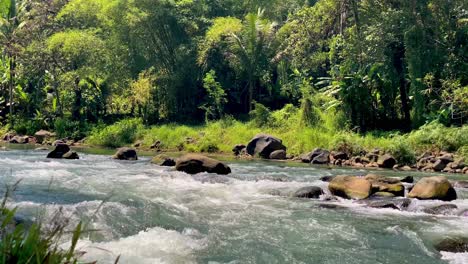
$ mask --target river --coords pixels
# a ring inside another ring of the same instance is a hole
[[[11,198],[10,206],[19,208],[19,214],[29,219],[50,219],[60,208],[65,218],[76,224],[80,219],[88,223],[87,227],[96,231],[86,233],[78,246],[79,250],[85,252],[84,260],[112,264],[120,254],[120,263],[304,263],[350,264],[401,263],[419,264],[446,263],[458,264],[468,263],[468,253],[437,253],[433,245],[445,237],[468,236],[468,216],[426,214],[421,210],[430,204],[444,204],[439,201],[413,201],[407,211],[388,209],[372,209],[350,200],[341,200],[337,202],[291,198],[286,195],[304,186],[320,186],[326,190],[327,184],[319,180],[320,176],[345,174],[354,175],[365,175],[367,171],[341,168],[313,167],[308,165],[253,161],[247,162],[227,161],[233,172],[229,177],[204,174],[191,176],[149,163],[150,157],[143,157],[137,162],[114,161],[106,155],[80,153],[81,160],[45,160],[46,151],[22,150],[0,151],[0,184],[12,184],[22,178],[19,188]],[[462,211],[468,209],[468,193],[457,188],[459,199],[453,202]],[[381,171],[381,174],[390,176],[425,175],[420,173]],[[322,206],[333,203],[339,206]],[[459,179],[464,176],[450,176]]]

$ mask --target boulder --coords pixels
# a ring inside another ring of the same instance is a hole
[[[287,157],[286,151],[284,150],[277,150],[275,151],[274,151],[269,155],[269,159],[278,160],[285,160]]]
[[[28,136],[15,136],[9,140],[9,143],[14,144],[25,144],[29,143],[30,137]]]
[[[395,158],[390,155],[386,154],[384,155],[379,157],[377,163],[380,168],[393,168],[393,167],[397,162]]]
[[[136,150],[131,148],[124,147],[117,150],[117,151],[112,157],[113,159],[124,160],[138,160],[138,158]]]
[[[248,143],[246,149],[248,154],[252,156],[258,156],[263,158],[268,159],[271,153],[278,150],[282,150],[286,151],[286,147],[282,144],[282,140],[267,134],[258,134]]]
[[[247,147],[244,144],[238,144],[234,146],[232,150],[232,151],[236,157],[237,156],[241,154],[241,152]]]
[[[347,160],[348,158],[348,154],[344,152],[340,151],[335,151],[337,152],[333,151],[335,152],[331,152],[331,156],[332,156],[334,160]]]
[[[328,188],[332,194],[341,197],[351,199],[364,199],[370,196],[372,192],[372,187],[371,183],[367,180],[361,177],[353,176],[336,176],[329,184]]]
[[[59,159],[65,158],[64,157],[65,154],[70,155],[69,152],[71,152],[71,151],[70,147],[66,144],[58,144],[54,147],[56,148],[48,154],[46,158]]]
[[[303,154],[301,157],[301,161],[305,163],[311,163],[314,159],[315,158],[319,156],[322,156],[322,158],[326,155],[330,155],[329,151],[319,148],[317,148],[313,150],[313,151],[306,154]]]
[[[317,156],[312,159],[311,163],[314,164],[326,164],[330,163],[330,152],[329,152],[326,150],[325,150]]]
[[[414,179],[413,176],[406,176],[402,178],[401,177],[400,182],[407,183],[414,183]]]
[[[333,180],[336,176],[324,176],[319,179],[324,182],[329,182]]]
[[[324,194],[323,190],[319,187],[315,186],[307,186],[309,187],[304,187],[294,192],[293,196],[299,198],[319,199],[320,195]]]
[[[432,168],[436,171],[440,171],[444,170],[447,164],[442,160],[438,159],[437,159],[435,163],[432,166]]]
[[[231,170],[228,166],[223,163],[219,161],[202,155],[196,154],[188,154],[183,156],[176,160],[176,170],[185,172],[189,174],[197,174],[203,172],[214,173],[224,175],[230,174]]]
[[[169,157],[165,155],[159,155],[152,158],[151,163],[161,166],[163,166],[172,167],[176,165],[176,161],[172,158]]]
[[[52,138],[50,137],[55,137],[55,133],[50,132],[46,130],[40,130],[36,132],[35,135],[34,135],[37,140],[37,143],[41,144],[47,139]]]
[[[5,141],[9,142],[12,138],[16,136],[16,133],[10,132],[8,134],[7,132],[4,136],[3,134],[2,140]]]
[[[454,253],[461,253],[468,252],[468,238],[464,237],[456,237],[454,238],[447,238],[441,241],[434,246],[437,251],[451,252]]]
[[[372,174],[369,174],[364,178],[370,182],[371,182],[372,188],[372,192],[374,193],[381,192],[393,194],[395,196],[404,196],[405,189],[403,185],[400,181],[399,179],[393,178],[387,178],[385,177]]]
[[[408,195],[409,198],[416,198],[424,200],[429,199],[436,199],[446,201],[454,200],[458,197],[455,190],[445,176],[435,176],[433,177],[426,177],[417,182]]]
[[[143,141],[139,140],[140,141],[136,141],[133,145],[133,147],[138,148],[142,146],[143,145]]]
[[[445,154],[444,154],[437,158],[437,159],[442,161],[446,164],[447,164],[454,161],[454,159],[453,154],[447,153]]]

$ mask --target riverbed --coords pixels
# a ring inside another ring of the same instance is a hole
[[[327,183],[320,181],[320,177],[330,175],[365,175],[369,171],[345,168],[314,167],[309,165],[256,161],[243,162],[227,161],[233,172],[228,177],[203,174],[192,176],[168,168],[149,164],[150,157],[142,157],[136,162],[114,161],[107,155],[80,153],[81,160],[45,160],[47,151],[23,150],[0,151],[0,184],[12,184],[21,179],[20,187],[11,198],[9,206],[19,208],[19,214],[28,219],[51,219],[58,210],[73,223],[83,220],[92,232],[86,233],[77,248],[85,253],[84,260],[112,264],[119,255],[121,263],[313,263],[341,264],[408,263],[415,264],[448,263],[457,264],[468,263],[468,253],[437,252],[433,245],[447,237],[468,236],[468,216],[455,214],[435,215],[424,213],[423,209],[429,205],[445,204],[440,201],[413,201],[406,211],[370,208],[349,200],[330,201],[293,198],[288,195],[303,186],[320,186],[327,192]],[[468,192],[457,188],[459,199],[450,203],[457,205],[460,211],[468,210]],[[401,176],[412,175],[417,178],[428,174],[417,172],[396,172],[388,170],[373,172],[388,176]],[[462,175],[446,175],[451,179],[467,179]]]

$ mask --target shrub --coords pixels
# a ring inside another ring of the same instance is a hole
[[[138,137],[143,136],[144,130],[143,123],[141,119],[125,119],[114,124],[106,127],[96,127],[91,133],[88,139],[88,143],[107,147],[121,147],[125,145],[133,143]]]
[[[66,138],[68,137],[76,140],[81,139],[86,136],[89,130],[89,125],[85,122],[74,121],[64,118],[57,118],[54,123],[54,130],[58,138]]]
[[[33,135],[39,130],[42,128],[42,124],[40,121],[33,119],[16,119],[13,126],[13,130],[17,133],[23,135]]]
[[[251,120],[254,126],[261,127],[265,127],[271,124],[272,119],[271,112],[268,108],[263,105],[259,103],[255,103],[254,111],[253,109],[249,114],[251,118]]]

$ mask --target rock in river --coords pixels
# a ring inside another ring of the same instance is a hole
[[[445,176],[435,176],[433,177],[426,177],[417,182],[408,195],[409,198],[416,198],[425,200],[430,199],[436,199],[445,201],[449,201],[457,199],[457,195],[455,190]]]
[[[196,154],[187,154],[177,159],[176,164],[176,170],[185,172],[189,174],[197,174],[203,172],[214,173],[224,175],[230,174],[231,170],[228,166],[223,163],[219,161],[202,155]]]
[[[302,198],[308,198],[317,199],[321,196],[320,195],[324,194],[323,190],[319,187],[315,186],[308,186],[300,189],[295,192],[294,192],[293,196],[295,197]]]
[[[456,253],[468,252],[468,238],[462,237],[456,237],[454,238],[447,238],[441,241],[435,245],[435,249],[439,251],[451,252]]]
[[[79,157],[77,153],[73,151],[71,151],[70,147],[66,144],[57,144],[54,150],[50,152],[47,156],[47,158],[58,159],[79,159]]]
[[[329,189],[332,194],[341,197],[351,199],[364,199],[370,196],[372,192],[372,187],[371,182],[361,177],[353,176],[336,176],[329,184]]]
[[[113,156],[112,158],[114,159],[123,160],[138,160],[138,158],[137,153],[135,149],[129,148],[124,147],[117,150],[117,151]]]
[[[248,154],[253,156],[257,155],[265,159],[269,159],[271,153],[278,150],[282,150],[286,151],[286,147],[282,144],[282,140],[267,134],[258,134],[249,142],[246,148]]]

